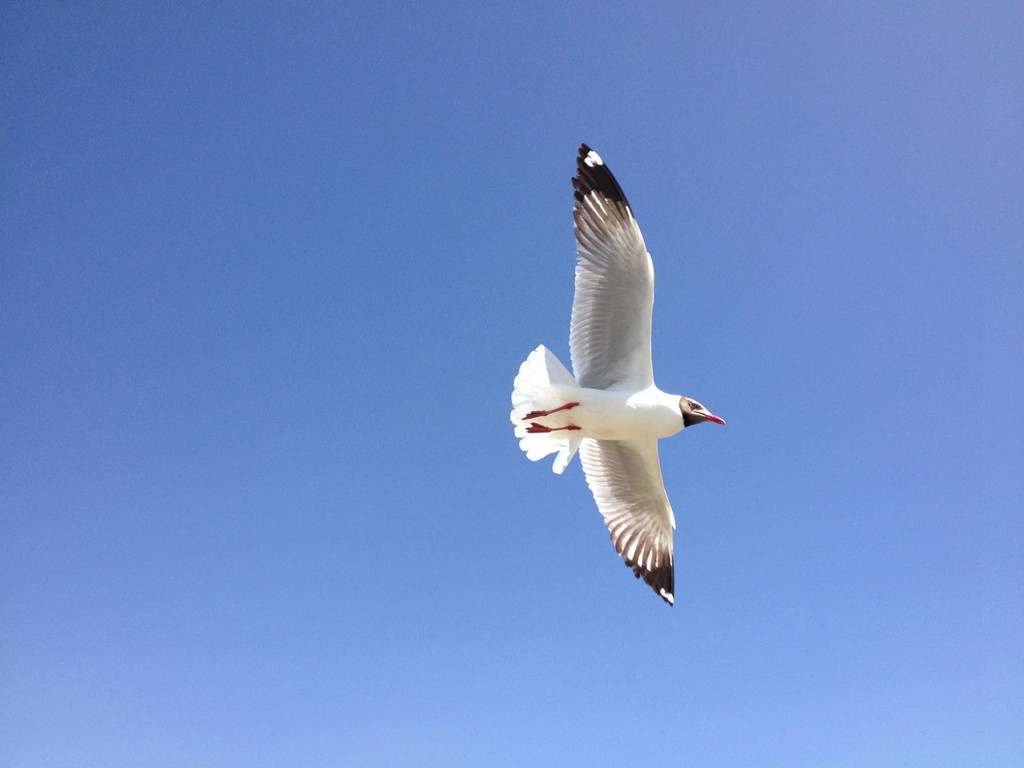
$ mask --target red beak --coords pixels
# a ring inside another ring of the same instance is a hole
[[[725,425],[726,421],[720,417],[713,414],[707,414],[706,420],[714,422],[718,424]]]

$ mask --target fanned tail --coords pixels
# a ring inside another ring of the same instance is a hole
[[[559,427],[552,431],[543,431],[543,427],[537,430],[537,422],[528,415],[562,408],[572,401],[574,393],[579,388],[573,376],[549,349],[540,344],[522,364],[514,381],[510,419],[515,426],[515,436],[520,439],[520,446],[530,461],[536,461],[552,453],[557,453],[552,470],[559,474],[563,472],[580,446],[582,438],[572,436],[572,432]]]

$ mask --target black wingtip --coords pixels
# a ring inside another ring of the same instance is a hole
[[[613,175],[599,155],[586,144],[582,143],[579,149],[577,160],[577,173],[573,180],[576,200],[581,201],[588,194],[596,192],[608,200],[619,202],[628,207],[628,202],[621,188]]]
[[[669,606],[674,606],[674,567],[672,563],[647,570],[625,558],[625,564],[632,569],[636,578],[643,579]]]

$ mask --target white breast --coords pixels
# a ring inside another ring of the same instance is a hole
[[[571,411],[571,422],[582,429],[578,436],[604,440],[657,439],[670,436],[680,431],[685,426],[678,406],[678,397],[666,394],[653,385],[638,392],[631,392],[613,389],[600,390],[582,389],[576,394],[581,406]]]

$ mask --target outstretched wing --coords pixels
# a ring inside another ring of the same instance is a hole
[[[579,150],[576,175],[573,179],[575,194],[574,218],[578,260],[575,275],[575,288],[570,337],[571,360],[577,382],[584,387],[602,389],[618,385],[629,385],[640,389],[652,384],[651,329],[654,289],[653,265],[628,202],[617,182],[596,152],[583,143]]]
[[[624,441],[584,439],[579,453],[587,482],[608,528],[618,553],[624,557],[627,564],[669,604],[674,604],[673,535],[675,519],[663,485],[656,439]]]

